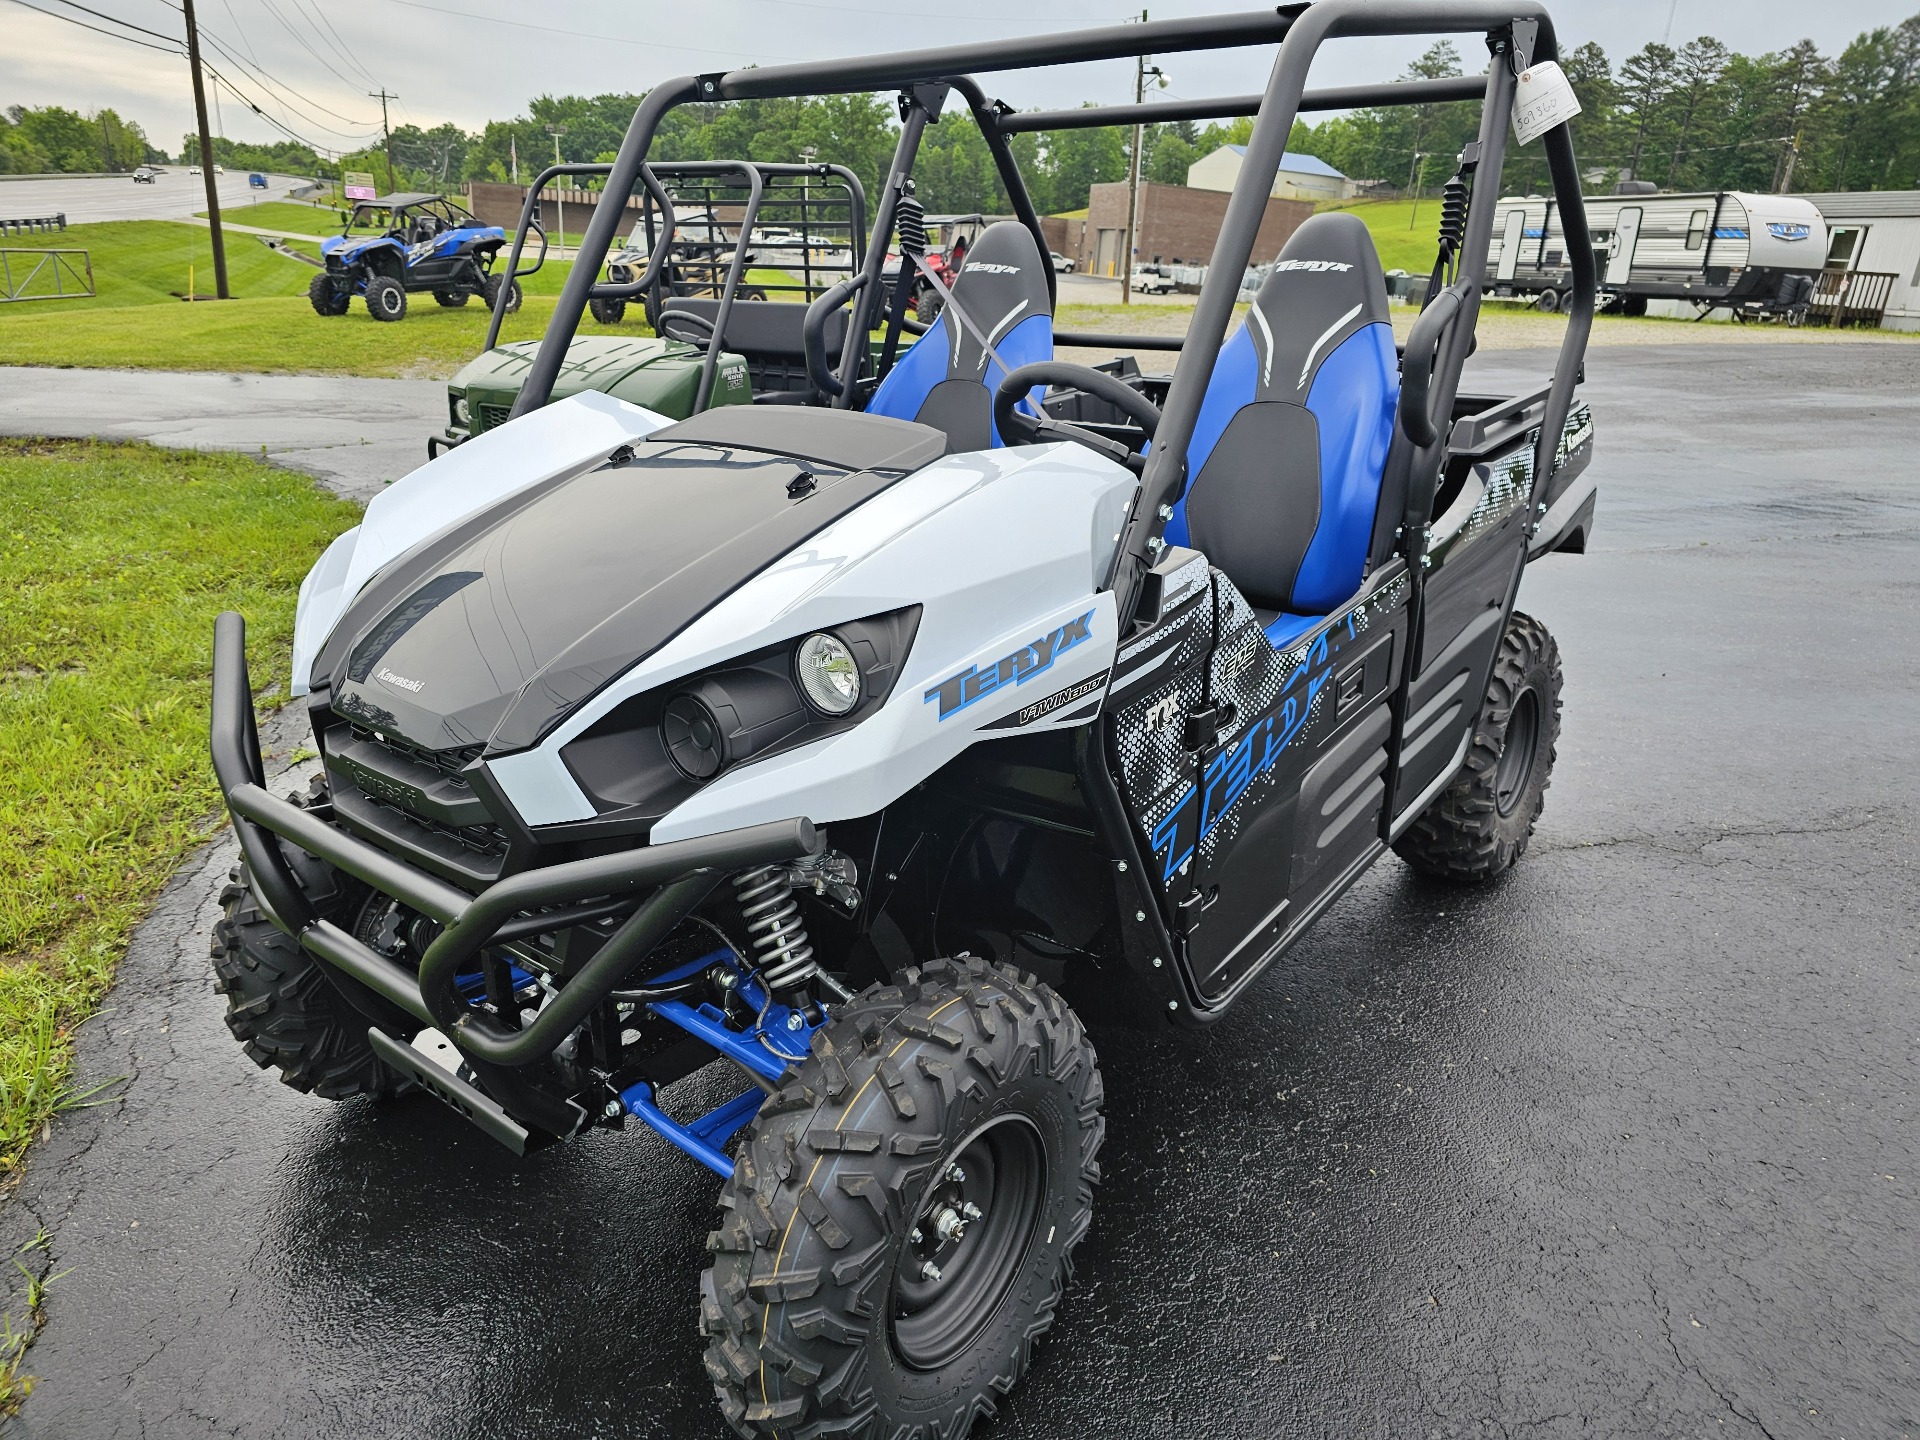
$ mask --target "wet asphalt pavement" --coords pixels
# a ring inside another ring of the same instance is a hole
[[[363,502],[426,460],[426,438],[447,424],[446,386],[443,381],[17,367],[0,368],[0,434],[146,441],[177,448],[243,451],[313,475],[330,489]]]
[[[1559,763],[1533,850],[1511,877],[1474,893],[1421,882],[1390,857],[1210,1033],[1101,1037],[1110,1123],[1096,1221],[1058,1323],[990,1437],[1327,1436],[1920,1436],[1920,986],[1915,985],[1920,772],[1920,345],[1608,350],[1589,361],[1603,497],[1593,553],[1533,566],[1520,603],[1555,630],[1568,670]],[[81,1074],[131,1077],[117,1103],[60,1118],[0,1220],[7,1240],[50,1231],[48,1323],[26,1366],[41,1378],[15,1429],[30,1437],[721,1437],[694,1335],[696,1281],[716,1186],[702,1171],[643,1135],[600,1135],[519,1163],[429,1100],[332,1106],[288,1092],[247,1063],[224,1031],[205,956],[224,845],[184,872],[135,942],[118,989],[80,1041]],[[1510,352],[1489,358],[1489,380],[1540,362]]]

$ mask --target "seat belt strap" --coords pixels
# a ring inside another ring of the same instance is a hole
[[[942,301],[943,306],[954,313],[964,330],[982,346],[983,351],[992,362],[999,365],[1004,374],[1010,375],[1014,369],[1000,355],[986,335],[957,301],[952,291],[927,264],[922,256],[912,255],[911,259]],[[1034,418],[1044,418],[1033,405],[1030,397],[1022,397],[1020,404],[1028,405]]]

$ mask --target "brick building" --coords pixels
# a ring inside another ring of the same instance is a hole
[[[1142,182],[1138,192],[1136,261],[1205,264],[1210,260],[1230,196],[1224,192]],[[1053,248],[1074,259],[1080,273],[1117,277],[1127,217],[1127,184],[1118,182],[1092,185],[1085,219],[1048,218],[1044,225]],[[1252,251],[1252,264],[1272,261],[1287,238],[1315,209],[1309,202],[1270,198]]]
[[[467,185],[467,207],[482,223],[501,226],[511,234],[517,225],[528,186],[476,181]],[[541,195],[541,222],[551,232],[557,230],[559,214],[563,203],[567,233],[577,236],[587,228],[601,198],[600,192],[571,189],[560,191],[548,187]],[[625,237],[640,220],[640,207],[636,201],[628,201],[617,233]]]

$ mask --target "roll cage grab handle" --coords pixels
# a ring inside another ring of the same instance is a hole
[[[858,58],[680,77],[655,87],[639,105],[608,176],[608,191],[630,194],[663,116],[679,104],[898,89],[903,95],[903,131],[876,214],[857,320],[866,320],[882,300],[880,278],[901,180],[910,172],[920,133],[948,90],[958,90],[981,127],[1018,216],[1048,250],[1007,144],[1007,136],[1040,124],[986,100],[971,74],[1279,42],[1279,47],[1183,346],[1190,362],[1176,368],[1111,581],[1124,625],[1133,610],[1141,581],[1163,548],[1161,533],[1187,480],[1185,459],[1213,367],[1191,361],[1219,353],[1293,121],[1310,104],[1304,82],[1317,49],[1330,38],[1483,32],[1492,52],[1489,76],[1341,88],[1336,105],[1415,103],[1485,96],[1466,231],[1458,257],[1457,312],[1436,337],[1428,418],[1449,416],[1476,323],[1517,68],[1559,55],[1552,20],[1540,0],[1323,0],[1255,12],[1096,28],[1017,41],[973,43]],[[1536,496],[1550,479],[1591,324],[1597,277],[1570,136],[1564,123],[1543,137],[1556,199],[1562,210],[1574,287],[1569,319],[1540,423],[1533,476]],[[614,235],[619,211],[602,205],[591,221],[538,353],[513,408],[516,417],[546,403]],[[1434,439],[1413,449],[1411,493],[1421,492],[1441,459],[1442,424],[1434,424]],[[1075,111],[1081,125],[1132,123],[1140,106]],[[840,374],[851,381],[850,361],[867,327],[857,324],[850,328]],[[1181,104],[1239,111],[1249,97]],[[846,383],[834,404],[850,407],[856,386]],[[1174,118],[1174,108],[1154,106],[1152,119]],[[1395,444],[1413,445],[1415,437],[1402,432]]]

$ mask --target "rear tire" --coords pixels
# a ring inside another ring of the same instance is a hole
[[[588,301],[588,309],[593,319],[602,324],[609,325],[617,325],[623,320],[627,304],[623,298],[595,298]]]
[[[1555,313],[1559,308],[1559,296],[1557,291],[1550,289],[1540,292],[1535,301],[1535,308],[1543,313]]]
[[[1098,1061],[1077,1018],[1052,990],[1006,967],[964,957],[904,970],[899,984],[870,988],[836,1015],[800,1071],[764,1103],[719,1200],[728,1213],[708,1240],[715,1259],[702,1281],[701,1329],[710,1339],[705,1361],[725,1418],[742,1436],[967,1437],[977,1419],[990,1417],[1030,1364],[1034,1340],[1049,1327],[1071,1269],[1071,1252],[1088,1230],[1103,1126]]]
[[[483,284],[481,294],[489,310],[495,308],[503,278],[499,276],[489,276]],[[519,282],[516,278],[510,285],[505,310],[507,314],[516,313],[521,306],[523,293]]]
[[[399,281],[380,275],[369,282],[364,293],[364,300],[369,313],[376,321],[397,322],[404,318],[407,308],[407,293]]]
[[[316,313],[324,317],[337,317],[348,313],[349,295],[337,286],[331,274],[323,273],[314,276],[310,282],[308,296],[312,307]]]
[[[1557,644],[1543,624],[1516,610],[1501,641],[1463,770],[1393,846],[1402,859],[1417,871],[1430,877],[1479,884],[1503,873],[1524,855],[1549,786],[1560,726],[1562,671]]]
[[[940,314],[942,303],[938,295],[930,285],[922,288],[917,295],[915,301],[915,319],[924,324],[931,324]]]
[[[464,307],[471,297],[472,291],[463,290],[437,290],[433,292],[436,303],[445,308],[457,308]]]

